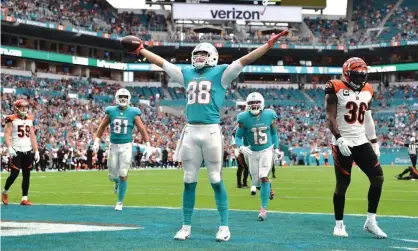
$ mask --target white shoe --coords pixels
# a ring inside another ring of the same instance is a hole
[[[366,221],[364,225],[364,231],[372,234],[377,238],[382,239],[387,238],[386,232],[385,234],[380,228],[377,223],[377,221],[367,220]]]
[[[122,211],[123,203],[121,202],[117,202],[115,208],[116,211]]]
[[[251,186],[251,194],[252,196],[256,195],[256,192],[257,190],[255,186]]]
[[[346,238],[348,237],[348,235],[345,228],[345,225],[336,225],[334,228],[333,236],[341,237]]]
[[[216,235],[216,241],[219,242],[225,242],[230,240],[230,234],[229,227],[227,226],[220,226],[218,231]]]
[[[184,240],[188,239],[191,235],[191,226],[189,225],[183,225],[181,229],[178,231],[174,237],[175,240]]]
[[[258,219],[260,221],[265,221],[267,217],[267,213],[265,209],[266,208],[261,208],[259,212]]]

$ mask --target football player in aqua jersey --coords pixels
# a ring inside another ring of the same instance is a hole
[[[95,152],[99,148],[100,140],[105,129],[110,125],[110,143],[111,143],[108,160],[108,165],[109,177],[111,181],[115,182],[115,193],[118,193],[118,200],[116,204],[115,210],[122,211],[123,201],[127,188],[127,177],[129,169],[131,165],[132,157],[132,143],[133,139],[132,134],[135,125],[137,126],[144,142],[145,142],[146,148],[150,147],[149,137],[140,117],[141,113],[141,109],[129,106],[131,97],[130,93],[127,89],[123,88],[117,91],[115,97],[117,106],[108,106],[105,110],[105,117],[102,121],[97,131],[94,143]]]
[[[134,53],[142,55],[150,62],[160,67],[175,81],[183,85],[187,91],[187,99],[186,112],[187,124],[183,130],[180,142],[176,150],[176,159],[182,161],[184,172],[183,215],[183,227],[176,233],[174,240],[184,240],[191,236],[191,221],[195,202],[198,173],[203,160],[207,169],[209,180],[214,191],[216,204],[220,217],[220,226],[216,235],[216,241],[227,241],[231,238],[228,223],[228,202],[226,190],[221,175],[223,148],[220,124],[220,110],[225,100],[226,91],[245,66],[253,62],[269,51],[280,36],[287,35],[287,30],[280,34],[274,35],[267,43],[228,65],[217,65],[219,56],[215,47],[209,43],[200,43],[193,49],[191,57],[191,67],[181,69],[145,48],[141,40],[134,42],[139,45]]]
[[[267,216],[266,210],[267,208],[271,189],[271,185],[268,177],[272,167],[273,155],[274,151],[278,152],[278,140],[277,131],[275,123],[277,116],[275,111],[271,109],[264,109],[264,98],[259,92],[254,92],[249,94],[246,100],[247,106],[247,111],[239,113],[237,121],[239,125],[235,137],[236,145],[248,160],[249,169],[252,179],[253,185],[260,188],[261,208],[258,217],[259,220],[264,221]],[[244,147],[243,139],[247,141],[248,145]]]

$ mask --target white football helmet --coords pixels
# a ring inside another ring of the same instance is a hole
[[[122,107],[125,107],[129,105],[130,103],[131,95],[129,91],[125,88],[122,88],[118,90],[115,95],[116,103],[117,104]]]
[[[264,104],[264,97],[258,92],[252,92],[247,96],[246,103],[246,109],[251,112],[251,114],[255,115],[259,114],[262,110],[264,110],[265,105]]]
[[[218,62],[219,55],[217,50],[212,44],[208,43],[199,43],[194,49],[192,52],[192,57],[191,62],[192,60],[192,66],[196,68],[197,69],[201,69],[206,66],[216,66]],[[199,55],[199,52],[204,52],[208,54],[204,56],[200,55]]]

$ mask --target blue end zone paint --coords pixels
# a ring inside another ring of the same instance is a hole
[[[349,235],[349,239],[341,239],[332,236],[334,222],[333,215],[273,213],[269,214],[266,222],[257,222],[257,212],[251,211],[230,211],[230,217],[231,241],[227,243],[215,243],[215,237],[218,227],[218,214],[216,210],[195,210],[193,217],[192,239],[182,242],[173,240],[174,235],[181,225],[182,212],[178,209],[150,208],[139,208],[125,207],[122,212],[113,211],[113,207],[97,206],[66,206],[38,205],[30,207],[23,207],[19,205],[10,205],[1,207],[2,221],[62,222],[80,224],[87,223],[100,225],[107,224],[124,224],[141,226],[144,229],[103,232],[90,232],[62,234],[49,234],[12,237],[1,237],[2,250],[162,250],[226,250],[230,251],[285,250],[357,250],[401,250],[393,247],[401,247],[418,248],[418,243],[404,241],[399,239],[418,240],[418,218],[378,217],[379,224],[390,238],[385,240],[377,240],[362,232],[365,216],[346,216],[345,221]]]

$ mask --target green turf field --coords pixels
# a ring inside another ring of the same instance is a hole
[[[269,210],[275,210],[291,212],[333,212],[332,199],[335,183],[333,167],[294,167],[289,168],[278,168],[276,173],[277,179],[271,179],[277,196],[269,205]],[[112,183],[108,180],[107,171],[93,171],[91,172],[60,172],[32,173],[29,198],[36,204],[42,203],[55,204],[87,204],[110,205],[115,204],[116,197],[113,193]],[[181,207],[181,203],[183,184],[183,170],[134,170],[129,173],[128,189],[124,205],[129,206],[154,206]],[[384,187],[378,214],[418,216],[418,181],[400,181],[393,178],[405,167],[384,167],[385,178]],[[346,213],[365,213],[367,208],[368,179],[358,168],[353,168],[352,181],[347,193]],[[224,169],[223,174],[229,197],[230,208],[252,210],[259,209],[259,196],[253,197],[249,195],[249,189],[236,189],[236,169]],[[208,181],[206,170],[201,169],[197,192],[196,208],[215,208],[213,193]],[[11,189],[9,197],[10,202],[19,202],[21,198],[20,176]],[[1,179],[3,184],[7,177],[8,173],[2,173]]]
[[[20,178],[16,180],[9,193],[10,205],[1,207],[1,250],[102,250],[167,250],[201,251],[206,250],[244,251],[295,250],[351,251],[366,250],[392,251],[399,250],[418,250],[418,206],[418,181],[399,181],[393,177],[405,167],[384,167],[386,179],[378,214],[379,224],[388,235],[388,239],[382,240],[373,239],[371,235],[363,233],[362,227],[364,223],[367,206],[368,182],[366,176],[355,167],[352,176],[352,182],[347,194],[345,223],[350,238],[344,239],[333,237],[332,232],[335,223],[332,213],[332,197],[334,186],[334,172],[332,167],[297,167],[293,168],[278,168],[273,184],[276,194],[275,199],[269,203],[267,222],[258,222],[259,196],[250,196],[249,189],[236,189],[235,169],[224,169],[224,178],[228,191],[230,207],[229,222],[231,233],[231,240],[226,243],[216,243],[214,239],[219,223],[212,190],[208,182],[205,168],[201,170],[197,194],[196,210],[193,215],[193,229],[191,239],[183,242],[173,240],[173,236],[182,224],[181,209],[183,170],[143,170],[130,172],[128,190],[123,211],[113,211],[117,196],[113,194],[113,185],[108,180],[106,171],[32,173],[29,197],[35,206],[28,207],[17,205],[21,198]],[[1,180],[3,184],[9,173],[2,173]]]

